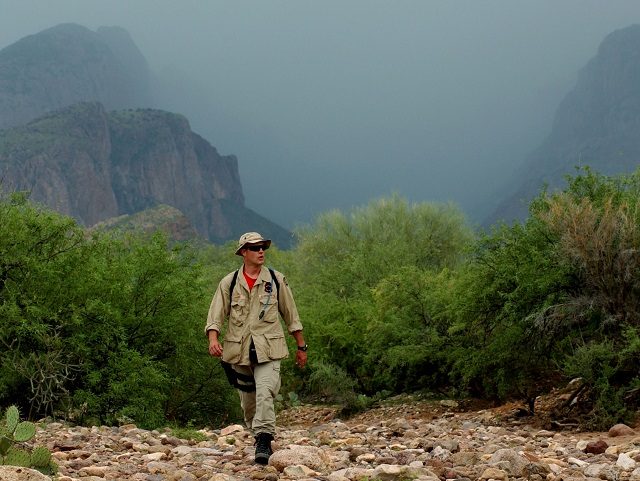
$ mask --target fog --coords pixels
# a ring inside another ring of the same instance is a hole
[[[480,222],[503,197],[512,173],[549,132],[556,107],[607,33],[640,22],[640,1],[540,0],[431,1],[327,0],[252,1],[180,0],[0,0],[0,49],[22,37],[64,22],[75,22],[94,30],[101,25],[117,25],[127,29],[161,82],[157,106],[187,115],[194,130],[211,142],[221,153],[237,155],[247,206],[289,229],[312,221],[319,213],[336,208],[344,210],[395,192],[412,201],[456,202],[473,222]]]

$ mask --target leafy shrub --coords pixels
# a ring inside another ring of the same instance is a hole
[[[481,239],[470,262],[457,272],[451,293],[450,316],[450,362],[453,381],[477,394],[502,398],[517,396],[531,401],[540,393],[569,376],[582,376],[587,383],[594,407],[590,422],[602,424],[628,415],[630,385],[638,375],[631,366],[638,360],[635,331],[638,325],[638,262],[636,254],[639,250],[638,205],[640,198],[640,174],[610,178],[587,171],[570,180],[565,192],[548,195],[544,192],[532,203],[530,217],[525,223],[499,227]]]
[[[437,271],[445,267],[457,265],[463,258],[465,249],[471,241],[472,234],[459,210],[452,206],[425,203],[411,204],[398,196],[374,201],[347,214],[336,211],[321,215],[314,225],[300,230],[298,247],[293,254],[298,265],[294,271],[299,288],[296,293],[309,343],[313,348],[313,355],[330,365],[336,365],[346,372],[354,373],[354,378],[360,381],[357,389],[372,393],[379,387],[389,385],[388,381],[377,381],[371,376],[386,375],[380,370],[370,371],[380,343],[373,343],[372,329],[394,329],[395,319],[380,317],[374,292],[384,279],[406,268]],[[389,340],[388,347],[393,349],[399,336]],[[406,361],[417,364],[411,369],[419,369],[420,359]],[[407,351],[402,344],[397,347],[397,353]],[[413,321],[406,319],[406,325]]]
[[[90,238],[70,219],[30,203],[27,198],[18,194],[0,199],[0,222],[8,228],[0,232],[0,315],[4,318],[0,336],[0,402],[11,400],[27,410],[30,416],[54,414],[92,423],[116,423],[120,420],[132,420],[146,427],[155,427],[171,419],[184,422],[216,423],[234,413],[229,407],[235,394],[206,350],[206,339],[202,331],[209,300],[206,291],[209,283],[194,251],[185,245],[170,245],[162,235],[152,236],[96,234]]]
[[[368,374],[363,380],[369,393],[384,390],[396,392],[410,392],[429,388],[436,389],[448,382],[445,366],[446,357],[444,352],[448,335],[448,322],[439,315],[444,307],[436,293],[449,283],[450,272],[446,269],[436,274],[431,271],[420,269],[414,266],[403,267],[396,273],[385,276],[373,290],[376,317],[368,324],[365,340],[368,349],[363,359],[364,371]]]
[[[341,368],[334,364],[319,361],[312,363],[309,367],[310,372],[307,381],[305,394],[317,400],[328,403],[339,404],[345,404],[351,398],[355,396],[356,382]]]
[[[206,435],[192,427],[185,426],[185,427],[178,426],[170,428],[170,433],[174,436],[180,439],[191,440],[198,442],[206,441],[208,439]]]
[[[554,238],[544,224],[534,216],[523,225],[502,226],[480,239],[473,256],[467,265],[458,272],[449,294],[451,301],[448,311],[451,321],[449,331],[451,335],[449,353],[452,380],[472,394],[502,399],[515,396],[531,400],[551,385],[558,374],[554,360],[554,338],[545,336],[533,321],[550,306],[565,301],[573,284],[571,272],[560,259]]]

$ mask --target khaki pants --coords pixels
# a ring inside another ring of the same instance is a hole
[[[246,426],[253,434],[264,433],[275,435],[276,414],[275,413],[274,401],[279,391],[281,383],[280,372],[280,360],[277,360],[249,366],[242,366],[234,365],[233,368],[236,372],[247,375],[253,375],[255,380],[256,388],[256,392],[246,392],[238,390]]]

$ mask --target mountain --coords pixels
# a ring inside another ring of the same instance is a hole
[[[515,187],[510,195],[484,224],[491,224],[498,220],[520,220],[526,218],[528,203],[540,190],[545,183],[552,189],[564,186],[564,175],[575,174],[577,166],[588,166],[598,172],[608,175],[631,172],[639,165],[640,157],[640,25],[633,25],[610,33],[600,45],[597,53],[580,72],[574,89],[569,92],[558,107],[550,135],[535,151],[530,154],[512,182]]]
[[[197,233],[204,238],[217,243],[237,238],[245,231],[256,230],[271,237],[281,249],[291,247],[290,233],[245,207],[237,160],[234,156],[222,156],[203,138],[191,131],[187,119],[177,114],[151,109],[133,109],[108,112],[98,102],[83,102],[43,116],[25,125],[0,131],[0,177],[6,190],[30,190],[32,199],[75,218],[83,225],[90,226],[112,217],[139,212],[163,204],[176,208],[186,216]]]
[[[270,235],[282,249],[291,246],[291,233],[245,207],[236,158],[232,156],[221,156],[206,140],[192,132],[187,120],[182,116],[148,108],[153,105],[152,78],[146,59],[125,30],[119,27],[101,27],[95,31],[68,22],[21,39],[0,51],[0,130],[0,155],[0,182],[3,188],[29,189],[33,199],[74,217],[82,224],[90,226],[114,216],[130,215],[155,208],[161,204],[175,208],[187,218],[190,225],[202,238],[215,242],[237,239],[242,232],[257,230]],[[172,221],[154,213],[145,218],[145,226],[151,218],[159,222],[158,229],[165,229]]]
[[[149,80],[150,76],[146,60],[126,31],[118,27],[102,27],[96,32],[75,24],[61,24],[33,35],[27,36],[0,50],[0,128],[20,125],[45,113],[82,101],[99,101],[108,109],[120,109],[130,107],[146,107],[151,105]]]

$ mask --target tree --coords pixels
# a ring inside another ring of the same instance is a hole
[[[379,316],[377,310],[376,289],[382,296],[386,285],[391,285],[399,272],[413,272],[421,279],[424,271],[437,272],[443,268],[457,265],[463,258],[465,249],[471,241],[472,234],[459,210],[452,206],[425,203],[411,204],[397,196],[373,201],[365,207],[355,209],[348,215],[335,211],[320,216],[314,225],[300,231],[298,247],[295,252],[297,267],[295,271],[303,286],[298,297],[310,342],[323,362],[335,364],[346,372],[355,373],[361,388],[374,388],[389,384],[370,378],[381,374],[379,370],[371,370],[380,342],[372,342],[373,331],[379,332],[389,343],[389,348],[405,351],[405,342],[385,330],[396,331],[393,326],[395,319],[389,316]],[[419,325],[422,319],[406,319],[407,325]],[[416,358],[412,369],[418,368],[421,359]],[[417,280],[412,278],[402,280],[412,284]]]

